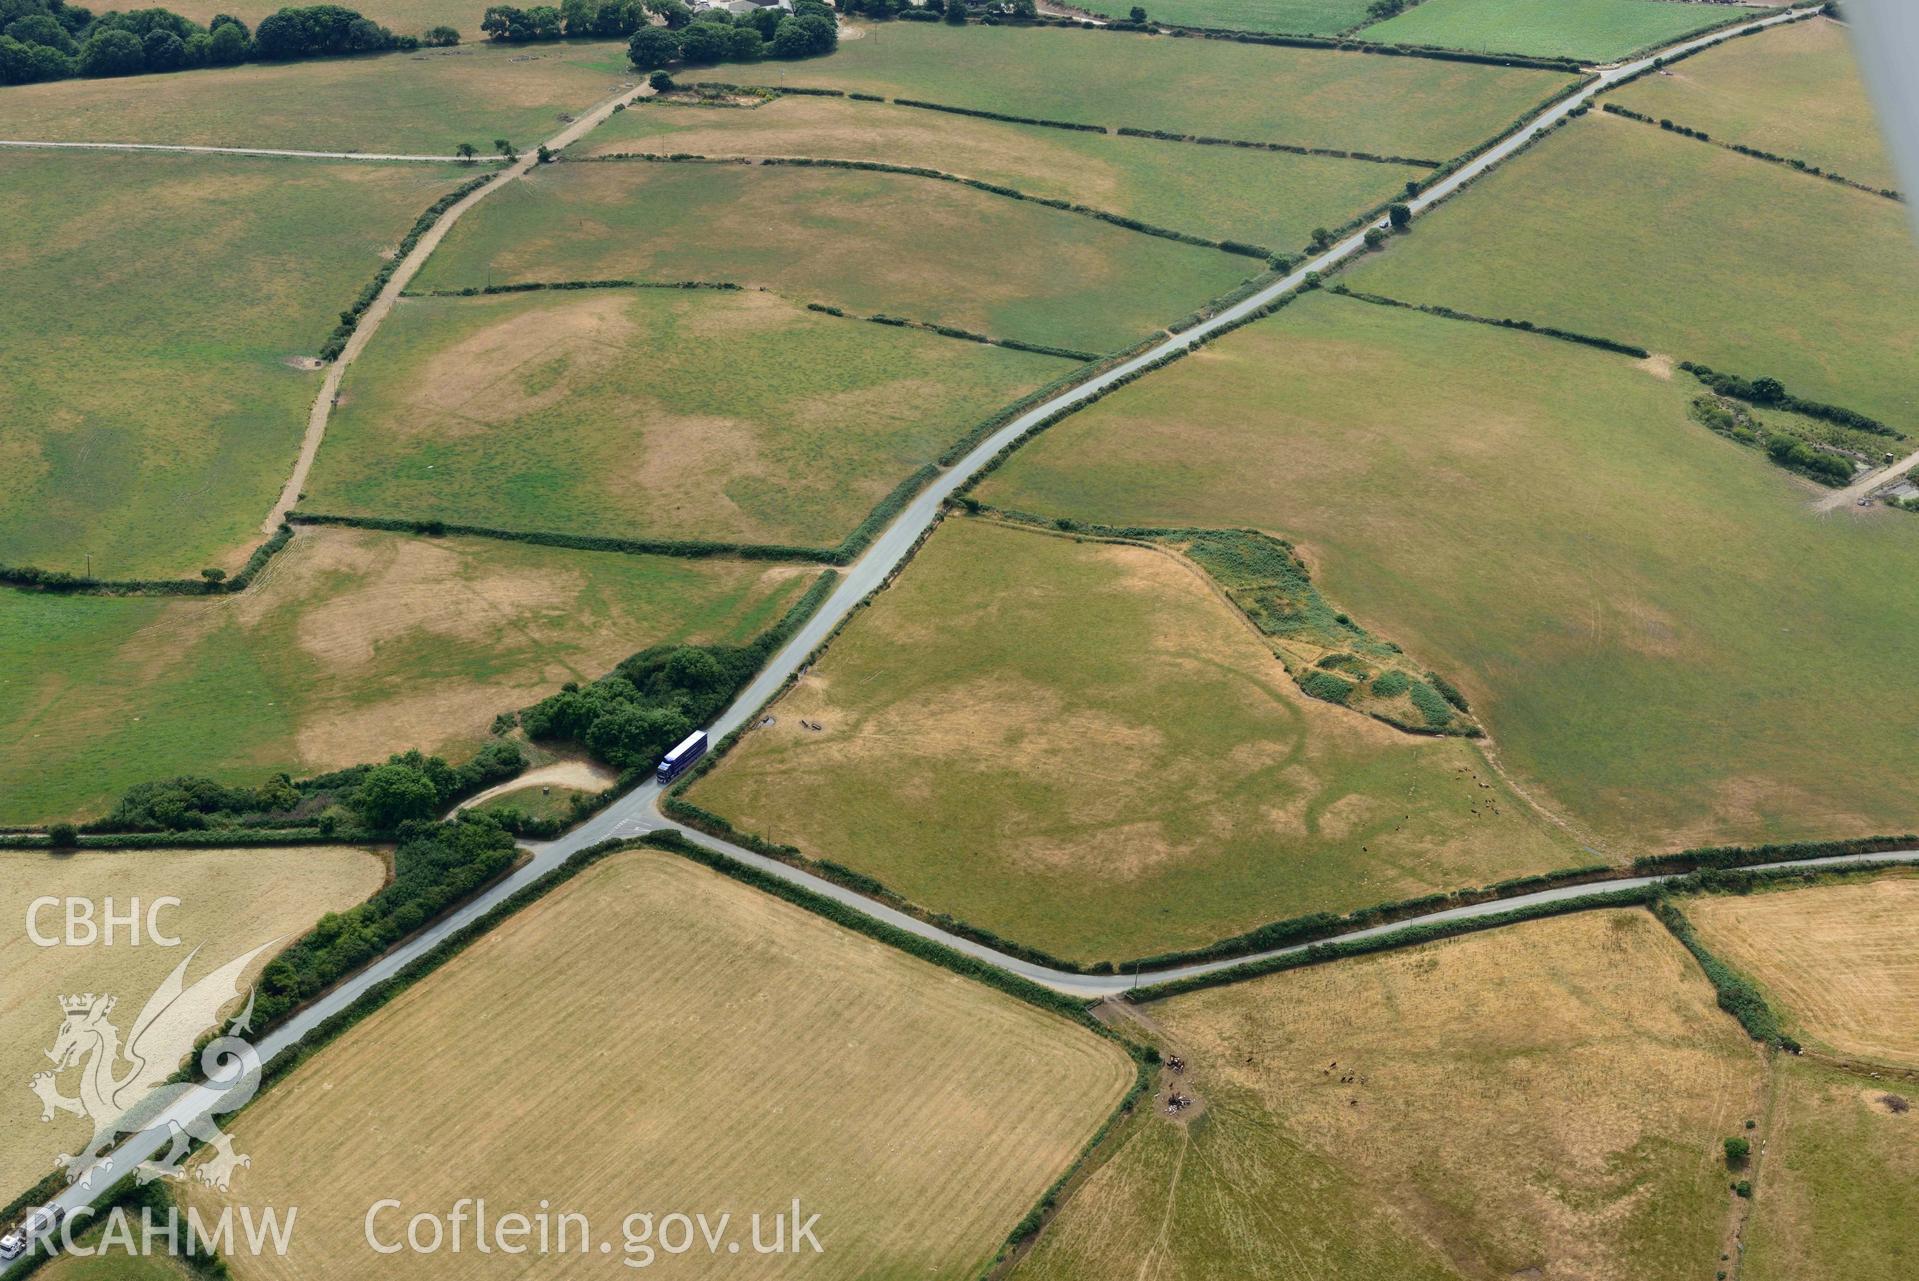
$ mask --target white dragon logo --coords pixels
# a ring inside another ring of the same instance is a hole
[[[199,949],[183,960],[145,1003],[123,1046],[118,1029],[109,1021],[116,999],[94,994],[59,998],[64,1017],[54,1044],[46,1053],[56,1067],[33,1076],[30,1087],[43,1103],[42,1122],[62,1111],[92,1120],[96,1133],[79,1154],[61,1154],[54,1163],[66,1171],[69,1182],[89,1188],[96,1173],[111,1175],[115,1161],[107,1153],[118,1136],[138,1134],[165,1126],[171,1145],[158,1159],[144,1162],[136,1169],[138,1183],[183,1176],[182,1162],[195,1139],[212,1149],[210,1157],[194,1169],[194,1178],[225,1191],[235,1169],[250,1165],[250,1158],[235,1152],[232,1139],[212,1120],[215,1114],[235,1111],[251,1099],[260,1084],[261,1062],[255,1048],[240,1036],[250,1031],[253,997],[225,1031],[204,1045],[199,1059],[206,1083],[169,1082],[202,1033],[217,1028],[221,1009],[240,995],[239,980],[253,960],[273,944],[268,942],[186,987],[183,976]],[[213,1105],[186,1119],[164,1115],[188,1093],[211,1090]],[[61,1095],[57,1079],[71,1068],[80,1071],[78,1098]]]

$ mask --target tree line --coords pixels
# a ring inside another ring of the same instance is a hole
[[[99,13],[61,0],[0,0],[0,84],[18,84],[78,77],[113,77],[262,61],[283,61],[459,43],[456,30],[438,26],[422,37],[400,36],[351,9],[329,4],[284,8],[262,19],[254,31],[236,17],[221,13],[204,26],[164,8]]]

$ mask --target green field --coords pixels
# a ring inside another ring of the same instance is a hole
[[[1101,1150],[1106,1160],[1076,1189],[1013,1277],[1049,1281],[1103,1281],[1133,1275],[1164,1281],[1337,1281],[1578,1278],[1588,1281],[1672,1281],[1711,1276],[1729,1201],[1719,1140],[1757,1110],[1760,1063],[1688,955],[1646,912],[1587,913],[1254,980],[1144,1005],[1141,1020],[1162,1051],[1185,1060],[1184,1075],[1162,1077],[1161,1106],[1143,1107]],[[1171,1086],[1197,1101],[1189,1112],[1169,1117],[1162,1103]]]
[[[1437,46],[1475,51],[1575,58],[1593,62],[1615,61],[1642,49],[1671,42],[1703,28],[1717,26],[1741,16],[1764,14],[1764,9],[1660,0],[1423,0],[1385,22],[1363,28],[1361,38],[1383,42]]]
[[[1919,707],[1898,696],[1919,656],[1919,531],[1898,512],[1814,514],[1813,487],[1690,421],[1686,408],[1697,390],[1685,376],[1579,346],[1325,296],[1311,296],[1066,420],[1017,455],[981,488],[985,501],[1044,514],[1120,523],[1262,527],[1299,541],[1321,589],[1344,609],[1463,686],[1503,761],[1547,807],[1568,814],[1615,854],[1715,842],[1911,831],[1919,817],[1909,780],[1919,768]]]
[[[1609,96],[1629,109],[1708,132],[1714,140],[1741,144],[1814,164],[1873,187],[1898,187],[1898,181],[1842,25],[1821,18],[1777,27],[1755,37],[1736,40],[1638,80]]]
[[[1331,35],[1366,23],[1370,0],[1160,0],[1147,6],[1149,19],[1168,24],[1273,33]],[[1072,7],[1115,18],[1127,18],[1133,6],[1113,0],[1081,0]]]
[[[308,510],[422,518],[502,528],[621,536],[834,546],[889,492],[997,409],[1077,367],[1068,360],[816,313],[771,294],[668,290],[596,290],[405,301],[351,372],[306,493]]]
[[[418,288],[457,288],[518,281],[627,278],[651,281],[729,281],[773,289],[797,303],[820,301],[863,314],[879,312],[1094,353],[1126,347],[1264,269],[1263,261],[1146,235],[1057,210],[922,178],[870,172],[635,162],[557,164],[503,190],[455,227],[418,277]]]
[[[563,129],[563,116],[580,113],[635,80],[620,43],[567,43],[530,46],[478,45],[414,53],[270,63],[124,79],[77,79],[11,87],[0,98],[0,138],[64,141],[104,141],[382,152],[449,154],[464,140],[489,153],[493,139],[504,136],[526,151]],[[480,8],[462,25],[476,36]]]
[[[11,152],[0,156],[0,219],[10,230],[0,250],[8,303],[0,318],[0,562],[79,572],[110,578],[195,576],[203,566],[239,567],[290,470],[321,375],[293,363],[312,354],[420,213],[461,178],[452,166],[369,166],[220,157]]]
[[[1919,258],[1903,208],[1880,197],[1841,187],[1635,122],[1594,114],[1568,127],[1419,223],[1418,231],[1351,273],[1353,287],[1487,315],[1517,317],[1639,344],[1657,352],[1751,377],[1773,376],[1798,395],[1848,406],[1919,436],[1919,310],[1911,304],[1919,285]]]
[[[1069,200],[1206,238],[1244,241],[1281,251],[1302,249],[1316,226],[1334,227],[1400,192],[1406,180],[1425,176],[1418,168],[1219,146],[1205,146],[1024,126],[951,114],[830,97],[784,96],[750,111],[659,103],[618,114],[571,150],[591,155],[613,152],[683,152],[719,156],[809,156],[929,167],[1006,186],[1045,198]]]
[[[645,645],[679,639],[744,640],[768,626],[811,580],[809,571],[789,566],[572,552],[482,540],[422,539],[340,530],[310,530],[299,535],[246,593],[214,598],[59,597],[0,590],[0,823],[16,824],[98,814],[131,783],[188,773],[257,784],[276,772],[308,773],[369,761],[412,747],[464,755],[482,742],[495,715],[524,706],[570,680],[591,680]]]
[[[1161,550],[1076,542],[972,520],[949,521],[873,608],[859,617],[735,753],[689,791],[687,799],[751,830],[874,876],[914,902],[1076,961],[1118,960],[1211,942],[1276,919],[1347,909],[1579,863],[1586,856],[1531,816],[1466,741],[1417,738],[1301,694],[1265,645],[1192,566]]]
[[[835,87],[1047,119],[1443,160],[1489,138],[1568,82],[1561,74],[1442,61],[1083,30],[896,23],[841,46],[832,57],[791,67],[784,75],[791,84]],[[778,85],[773,67],[727,70],[726,79]]]
[[[1741,1275],[1751,1281],[1795,1281],[1817,1277],[1864,1281],[1901,1281],[1919,1270],[1919,1245],[1903,1216],[1889,1207],[1919,1204],[1919,1111],[1897,1112],[1884,1101],[1890,1094],[1913,1103],[1919,1094],[1910,1081],[1872,1080],[1783,1057],[1777,1061],[1778,1080]]]

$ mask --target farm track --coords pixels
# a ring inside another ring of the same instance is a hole
[[[653,92],[644,83],[637,88],[625,88],[607,98],[530,152],[505,166],[481,186],[446,210],[395,268],[373,303],[367,307],[338,357],[330,365],[309,414],[308,424],[292,471],[278,499],[259,528],[263,535],[271,536],[297,504],[325,434],[344,374],[378,329],[407,286],[448,233],[466,213],[497,190],[528,173],[539,164],[540,147],[557,154],[612,116],[616,107]]]
[[[498,157],[391,153],[338,152],[201,145],[118,142],[71,142],[0,139],[0,148],[113,151],[224,155],[277,158],[341,160],[368,162],[469,163],[476,164],[501,163]]]
[[[573,855],[605,840],[665,829],[868,916],[1061,992],[1090,999],[1116,995],[1134,986],[1200,976],[1297,952],[1304,946],[1132,975],[1080,975],[1033,964],[938,929],[817,876],[677,825],[659,814],[660,786],[649,780],[559,840],[531,846],[532,857],[511,874],[445,918],[427,927],[295,1014],[255,1044],[263,1064],[289,1052],[324,1023],[431,953],[511,897],[557,871]],[[1029,410],[983,441],[912,500],[851,566],[816,613],[707,730],[717,741],[757,716],[860,604],[900,569],[937,522],[946,499],[996,458],[1056,414],[1079,407],[1159,362],[1188,352],[1305,285],[1309,274],[1328,271],[1365,252],[1364,232],[1387,223],[1381,216],[1247,298]],[[1802,16],[1804,8],[1788,8],[1749,23],[1697,37],[1598,73],[1590,84],[1535,113],[1509,135],[1407,203],[1417,217],[1529,145],[1594,97],[1658,59],[1693,53],[1732,34],[1759,30]],[[319,445],[341,376],[427,257],[466,210],[537,164],[530,156],[512,164],[442,215],[393,274],[332,368],[313,410],[299,462],[265,528],[271,530],[292,507]],[[1645,887],[1669,878],[1627,876],[1461,907],[1336,936],[1321,943],[1374,938],[1423,925],[1472,919],[1603,891]],[[214,1110],[220,1091],[203,1086],[185,1095],[111,1153],[113,1169],[123,1171],[158,1154],[171,1124],[182,1124]],[[545,144],[556,152],[597,126],[635,92],[627,90],[601,103]],[[1919,863],[1919,849],[1768,865],[1830,867],[1882,862]],[[67,1212],[91,1204],[105,1189],[68,1187],[52,1202]]]

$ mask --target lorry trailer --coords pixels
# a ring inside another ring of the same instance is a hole
[[[662,784],[670,782],[707,751],[709,744],[705,731],[693,731],[662,758],[657,769],[657,781]]]

